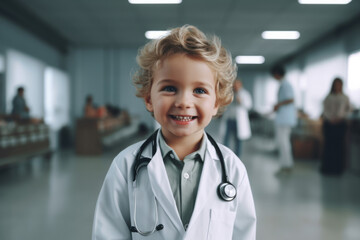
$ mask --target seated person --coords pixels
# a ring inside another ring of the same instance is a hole
[[[97,109],[94,105],[93,103],[93,99],[91,95],[88,95],[86,99],[86,105],[85,103],[84,113],[85,117],[97,117]]]
[[[117,117],[121,115],[122,114],[122,110],[118,107],[114,105],[110,104],[106,104],[105,107],[109,117]]]
[[[88,95],[86,99],[86,102],[84,110],[84,116],[88,118],[102,118],[107,116],[107,112],[105,107],[104,106],[96,107],[94,103],[93,104],[93,99],[91,95]]]

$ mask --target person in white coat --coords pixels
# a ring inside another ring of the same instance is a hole
[[[232,103],[228,107],[222,118],[220,128],[220,135],[223,140],[224,145],[229,146],[231,138],[235,139],[234,140],[235,146],[234,151],[240,158],[242,150],[242,141],[251,138],[251,130],[250,123],[248,115],[248,111],[252,108],[252,100],[250,95],[248,91],[244,89],[241,80],[237,79],[234,83],[234,98]]]
[[[174,29],[166,37],[147,43],[139,53],[137,60],[141,67],[134,79],[138,96],[143,98],[147,109],[161,125],[160,130],[151,135],[146,141],[134,144],[122,151],[114,160],[107,174],[98,198],[94,218],[92,240],[117,239],[144,239],[169,240],[184,239],[188,240],[201,239],[229,239],[254,240],[256,235],[256,220],[255,209],[247,172],[243,164],[231,150],[224,146],[216,143],[204,130],[214,116],[220,114],[225,106],[232,101],[232,84],[235,77],[236,68],[229,53],[221,46],[218,38],[208,38],[195,27],[186,25]]]
[[[285,76],[286,72],[283,66],[273,66],[270,72],[274,79],[276,79],[280,84],[277,96],[277,102],[274,106],[273,110],[276,112],[275,125],[275,131],[276,139],[279,151],[280,163],[280,169],[276,173],[276,175],[280,176],[284,174],[286,175],[292,172],[294,166],[294,162],[292,154],[291,139],[291,132],[293,127],[296,126],[297,120],[297,114],[295,105],[294,100],[294,91],[292,85],[286,80]]]

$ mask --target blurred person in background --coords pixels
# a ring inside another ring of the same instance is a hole
[[[248,91],[244,89],[241,80],[238,79],[234,81],[233,89],[234,91],[234,97],[232,103],[228,107],[227,111],[223,115],[220,127],[220,134],[221,138],[226,146],[230,147],[230,139],[233,138],[234,139],[235,147],[234,151],[240,158],[242,150],[242,141],[251,138],[251,131],[249,119],[248,115],[248,111],[252,108],[252,100],[250,95]]]
[[[97,109],[93,102],[93,97],[90,95],[89,94],[86,98],[86,101],[84,109],[84,113],[85,117],[89,117],[91,118],[93,117],[97,117]]]
[[[339,174],[343,173],[345,166],[345,139],[347,127],[346,118],[350,111],[350,104],[349,97],[343,93],[343,81],[339,78],[335,78],[331,86],[330,92],[324,100],[323,103],[323,127],[324,145],[321,164],[320,171],[324,174]]]
[[[276,112],[275,127],[276,138],[279,150],[280,156],[280,168],[277,174],[286,174],[291,172],[293,167],[293,159],[291,147],[291,130],[296,124],[296,110],[294,102],[294,93],[293,89],[291,85],[285,78],[285,69],[281,66],[276,66],[271,69],[271,74],[273,78],[280,82],[280,86],[278,92],[277,99],[277,103],[274,107],[274,112]]]
[[[29,120],[30,118],[30,113],[29,115],[30,109],[28,106],[24,97],[24,91],[25,91],[23,87],[18,87],[17,92],[17,93],[13,99],[12,102],[12,114],[15,119],[22,120]]]
[[[108,116],[108,114],[106,106],[102,106],[98,107],[94,104],[92,95],[89,95],[86,97],[86,101],[84,109],[84,116],[87,118],[103,118]]]

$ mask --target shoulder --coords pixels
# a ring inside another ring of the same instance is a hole
[[[247,96],[250,96],[249,90],[248,92],[247,90],[243,88],[239,91],[241,91],[241,94],[243,94]]]
[[[118,154],[114,159],[115,162],[119,162],[123,160],[123,159],[134,158],[137,152],[144,141],[140,141],[138,142],[133,144],[127,147]]]
[[[227,169],[237,170],[242,172],[246,171],[246,169],[243,163],[237,155],[229,148],[222,144],[220,144],[218,143],[220,149],[223,155],[225,163],[227,167]]]
[[[219,147],[224,157],[225,167],[226,165],[226,171],[230,182],[236,186],[239,188],[248,177],[247,171],[245,166],[243,163],[233,151],[227,147],[219,143]]]
[[[349,97],[345,94],[343,92],[343,98],[347,101],[349,101]]]
[[[286,79],[285,78],[282,82],[282,84],[284,87],[292,89],[292,86],[290,82]]]
[[[229,156],[234,155],[235,157],[235,153],[233,153],[233,151],[229,148],[226,146],[222,144],[217,142],[218,145],[225,159],[225,156]]]
[[[120,172],[123,176],[127,176],[131,170],[134,160],[135,162],[135,157],[141,145],[144,141],[141,141],[136,143],[129,146],[120,152],[114,159],[111,165],[110,169],[114,170],[113,171]]]
[[[325,97],[324,102],[329,101],[332,97],[333,99],[333,94],[329,94]]]
[[[350,105],[350,98],[345,94],[343,94],[342,100],[343,104]]]

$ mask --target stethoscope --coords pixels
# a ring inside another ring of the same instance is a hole
[[[140,147],[135,159],[133,170],[133,182],[135,187],[134,192],[134,226],[129,227],[131,232],[136,232],[144,236],[148,236],[156,231],[160,231],[164,228],[164,224],[157,224],[158,222],[157,201],[154,195],[155,214],[155,222],[152,229],[149,231],[141,231],[137,225],[136,217],[137,201],[137,184],[136,179],[141,169],[149,164],[152,158],[142,157],[141,155],[145,148],[148,144],[152,143],[152,157],[155,155],[157,146],[156,141],[158,130],[156,130]],[[215,148],[217,154],[220,160],[222,171],[222,181],[219,185],[217,189],[217,193],[220,199],[224,201],[232,201],[236,196],[237,191],[235,187],[228,179],[226,168],[223,156],[219,147],[214,139],[207,133],[207,137]]]

